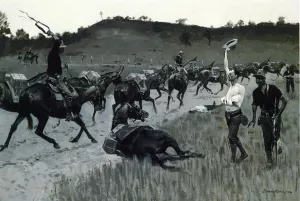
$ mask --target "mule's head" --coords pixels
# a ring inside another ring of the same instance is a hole
[[[135,105],[136,106],[133,106],[130,112],[129,117],[129,118],[134,119],[141,120],[142,122],[146,120],[145,119],[149,117],[149,113],[143,110]]]

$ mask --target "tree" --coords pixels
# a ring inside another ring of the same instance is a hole
[[[255,26],[257,24],[255,22],[250,20],[248,23],[248,26]]]
[[[7,21],[7,17],[5,13],[0,11],[0,37],[7,34],[11,34],[11,31],[9,27],[9,23]]]
[[[232,21],[228,21],[225,26],[226,27],[234,28],[233,27],[233,22]]]
[[[285,24],[285,17],[281,16],[278,18],[278,20],[276,24],[279,25]]]
[[[243,26],[244,26],[244,21],[243,20],[239,20],[236,24],[236,26],[240,27]]]
[[[101,20],[103,20],[103,12],[102,11],[100,12]]]
[[[139,17],[138,20],[145,21],[147,21],[148,17],[143,15],[144,16]]]
[[[25,40],[29,40],[29,34],[24,31],[24,29],[18,29],[16,32],[16,38],[19,39]]]
[[[177,22],[175,23],[181,24],[185,24],[187,20],[186,18],[180,18],[174,22]]]

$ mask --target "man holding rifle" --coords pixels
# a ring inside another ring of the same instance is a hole
[[[253,92],[253,102],[252,104],[253,118],[248,125],[248,128],[251,124],[255,127],[257,106],[260,106],[261,110],[261,114],[258,120],[258,124],[262,127],[264,142],[265,151],[267,156],[267,165],[270,166],[273,164],[272,153],[272,149],[275,147],[276,156],[282,152],[281,146],[277,149],[277,143],[279,142],[281,125],[281,116],[287,104],[287,99],[283,96],[281,91],[274,85],[266,84],[266,79],[265,74],[262,69],[259,69],[257,73],[253,76],[256,78],[256,82],[258,86]],[[279,110],[279,101],[283,102]]]

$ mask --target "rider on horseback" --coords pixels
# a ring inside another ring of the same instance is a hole
[[[178,52],[180,53],[175,57],[175,64],[177,68],[177,70],[184,79],[186,78],[187,73],[183,66],[183,57],[182,59],[183,55],[183,51]]]
[[[62,72],[61,59],[59,54],[63,52],[64,50],[65,45],[63,45],[63,41],[58,39],[55,39],[51,50],[48,55],[48,66],[47,73],[49,77],[49,80],[59,88],[66,101],[67,109],[66,121],[74,120],[73,119],[77,117],[73,115],[72,110],[72,94],[64,82],[61,76],[62,76]]]

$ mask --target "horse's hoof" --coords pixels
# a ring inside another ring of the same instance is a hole
[[[92,144],[93,143],[97,143],[98,142],[94,139],[91,139]]]
[[[170,110],[168,109],[170,108],[166,108],[166,111]]]
[[[195,97],[199,94],[194,94],[193,97]]]
[[[69,142],[73,143],[77,143],[78,141],[78,139],[71,137],[69,141]]]
[[[56,149],[60,149],[61,147],[60,148],[59,144],[54,144],[54,148]]]
[[[4,145],[0,145],[0,152],[7,148],[9,146]]]

